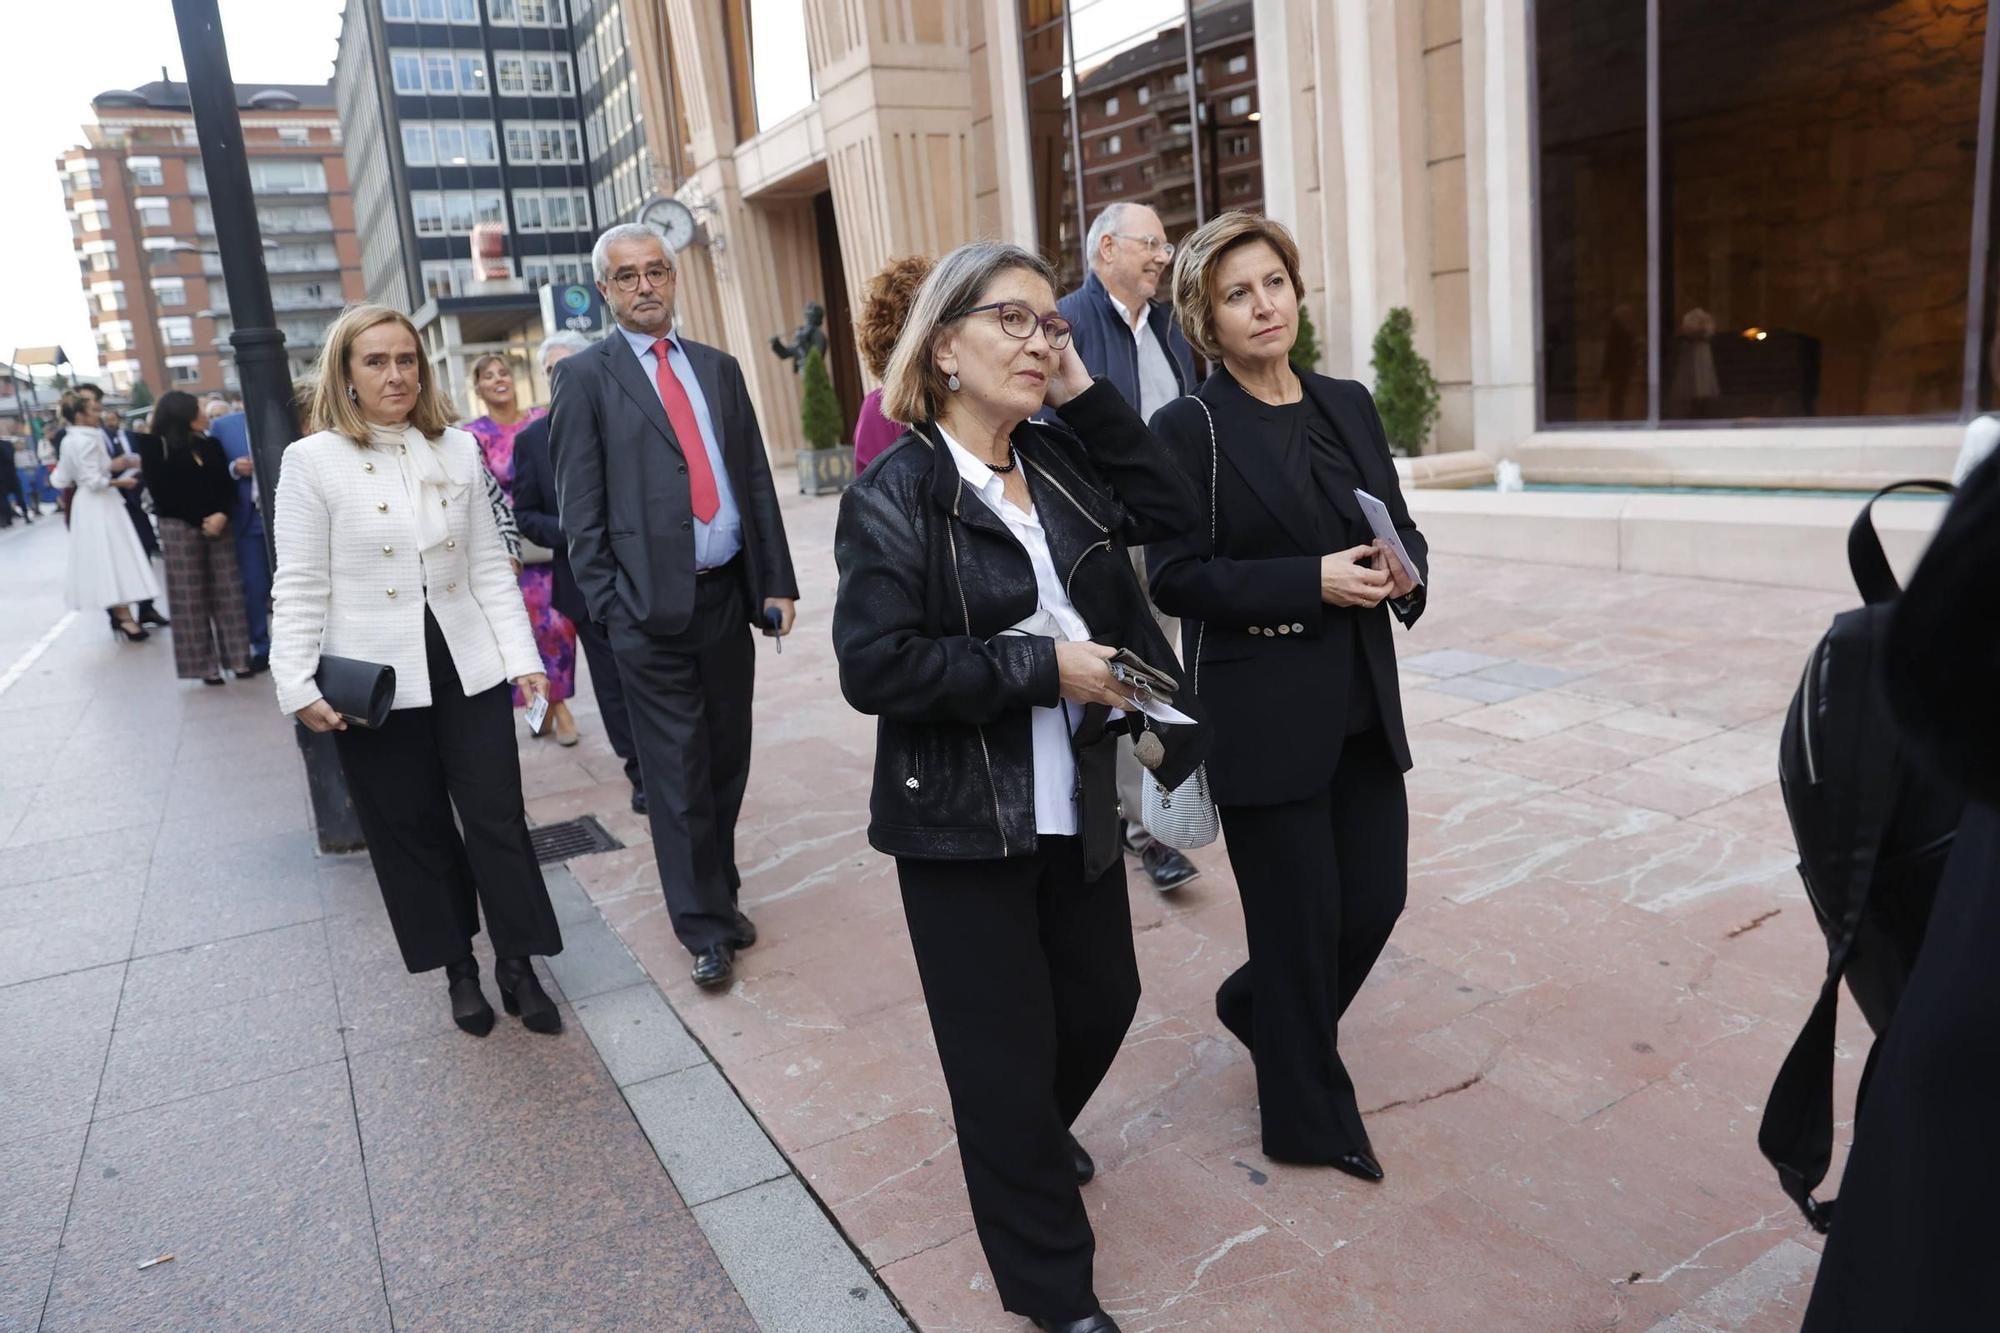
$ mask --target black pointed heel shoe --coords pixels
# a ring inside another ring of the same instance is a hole
[[[1371,1183],[1381,1182],[1385,1175],[1383,1168],[1369,1149],[1336,1156],[1328,1164],[1342,1172]]]
[[[528,960],[524,958],[503,958],[496,961],[496,982],[500,988],[505,1011],[511,1016],[517,1016],[529,1030],[546,1035],[559,1034],[563,1028],[559,1009],[540,984]]]
[[[1031,1322],[1036,1329],[1049,1333],[1119,1333],[1119,1326],[1112,1320],[1111,1316],[1100,1310],[1081,1319],[1064,1321],[1031,1317]]]
[[[1067,1135],[1069,1148],[1071,1153],[1077,1180],[1079,1186],[1089,1183],[1094,1177],[1096,1171],[1095,1162],[1072,1133]]]
[[[460,1029],[474,1036],[485,1037],[491,1030],[495,1021],[494,1012],[484,996],[479,983],[479,968],[476,958],[468,957],[446,967],[453,1019]]]

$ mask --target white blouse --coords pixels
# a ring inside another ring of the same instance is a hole
[[[1021,509],[1006,497],[1002,478],[939,427],[964,483],[999,517],[1028,555],[1037,583],[1038,609],[1008,632],[1045,636],[1058,641],[1088,641],[1090,628],[1076,610],[1053,563],[1046,534],[1036,514]],[[1037,834],[1074,837],[1079,829],[1074,789],[1077,779],[1070,732],[1081,719],[1081,708],[1066,710],[1060,706],[1032,708],[1031,728]]]

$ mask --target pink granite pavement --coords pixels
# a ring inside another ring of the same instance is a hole
[[[1775,776],[1775,735],[1804,654],[1842,597],[1730,584],[1443,559],[1420,628],[1398,638],[1417,765],[1409,780],[1413,825],[1410,908],[1343,1028],[1343,1046],[1389,1179],[1372,1187],[1327,1170],[1279,1166],[1260,1154],[1251,1063],[1211,1015],[1212,988],[1244,955],[1242,920],[1223,848],[1196,853],[1203,877],[1168,897],[1134,874],[1131,898],[1145,992],[1123,1053],[1078,1127],[1101,1172],[1086,1192],[1098,1238],[1098,1291],[1126,1329],[1780,1330],[1796,1327],[1818,1249],[1754,1149],[1754,1133],[1774,1069],[1808,1009],[1825,953],[1800,889]],[[937,1066],[890,864],[864,841],[874,728],[840,700],[827,633],[834,585],[831,500],[787,502],[804,595],[798,633],[781,657],[760,645],[756,760],[739,839],[744,902],[763,932],[725,996],[697,993],[664,911],[643,823],[628,813],[617,764],[595,733],[576,751],[529,744],[530,812],[538,821],[595,810],[629,847],[572,862],[577,877],[916,1323],[926,1330],[1023,1329],[999,1308],[967,1212],[947,1097]],[[1843,1019],[1842,1107],[1867,1045],[1864,1026]]]

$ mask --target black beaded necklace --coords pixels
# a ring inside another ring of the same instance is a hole
[[[999,464],[987,463],[989,470],[997,474],[1005,474],[1015,472],[1018,461],[1010,445],[1008,459],[1005,464]]]

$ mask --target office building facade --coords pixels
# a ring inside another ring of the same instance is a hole
[[[229,336],[232,328],[203,164],[185,84],[159,81],[97,95],[84,143],[67,151],[57,163],[76,247],[80,279],[90,310],[104,388],[121,397],[143,385],[153,397],[172,388],[202,393],[235,390],[238,381]],[[330,85],[237,85],[237,99],[275,309],[296,377],[310,372],[324,329],[344,304],[362,294],[359,252],[341,138]]]

